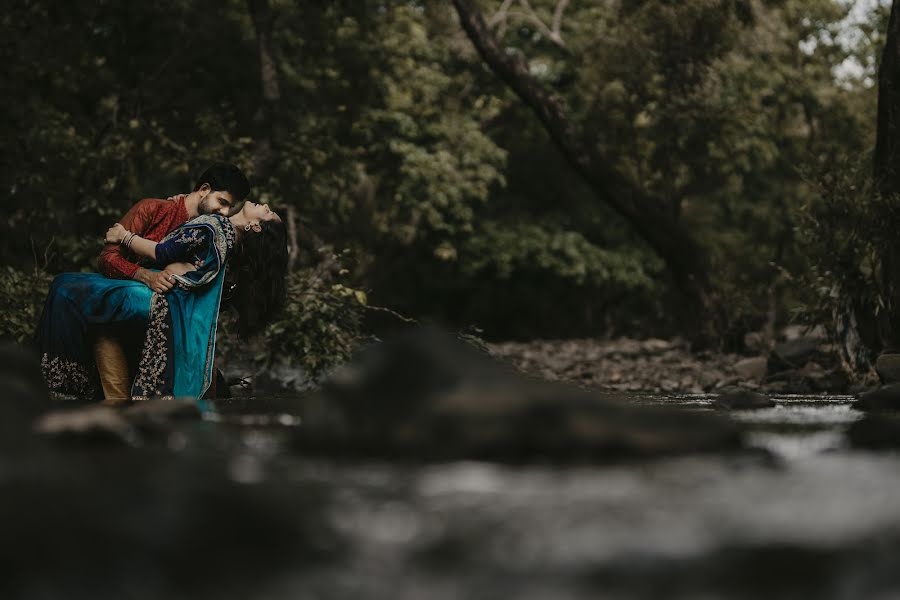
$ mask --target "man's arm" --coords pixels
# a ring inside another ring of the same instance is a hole
[[[174,286],[167,273],[154,271],[139,266],[128,259],[123,248],[117,244],[107,243],[98,258],[98,267],[101,273],[108,277],[118,279],[133,279],[143,283],[155,291],[165,293]],[[143,233],[150,222],[152,215],[147,202],[141,201],[134,205],[119,222],[130,231]]]
[[[101,273],[110,278],[119,279],[139,279],[135,276],[139,270],[147,271],[128,259],[123,248],[119,245],[106,243],[98,258],[98,267]],[[149,216],[146,209],[146,203],[142,201],[134,205],[119,222],[128,230],[143,234],[149,223]]]

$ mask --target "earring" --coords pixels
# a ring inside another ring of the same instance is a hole
[[[251,224],[248,223],[244,228],[245,231],[248,232],[250,231],[252,227]]]

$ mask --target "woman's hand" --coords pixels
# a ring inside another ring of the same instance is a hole
[[[195,266],[190,263],[184,262],[179,262],[175,263],[171,263],[165,267],[165,271],[171,273],[175,275],[183,275],[188,272],[197,270]]]
[[[108,229],[105,236],[105,242],[107,243],[118,244],[122,242],[127,234],[131,233],[124,228],[121,224],[117,223]]]

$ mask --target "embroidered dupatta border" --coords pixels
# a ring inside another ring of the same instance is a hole
[[[154,293],[151,298],[150,318],[141,359],[139,373],[134,385],[145,392],[144,396],[133,395],[132,400],[145,400],[149,398],[146,392],[153,389],[155,396],[160,396],[161,376],[166,367],[167,355],[166,345],[171,343],[170,337],[165,334],[166,322],[169,312],[168,301],[164,295]],[[181,275],[173,275],[176,281],[182,289],[191,290],[201,287],[215,280],[225,267],[226,252],[234,246],[235,234],[233,226],[228,219],[212,215],[203,215],[192,220],[187,225],[192,228],[199,226],[209,229],[213,235],[213,244],[219,267],[215,270],[205,274],[197,281],[193,281]],[[217,314],[208,337],[202,384],[197,400],[203,396],[211,384],[211,375],[214,357],[218,319]],[[185,235],[184,231],[176,230],[167,235],[161,243],[169,240],[177,235]],[[222,289],[220,288],[216,304],[217,312],[221,302]],[[172,395],[163,395],[162,398],[172,398]]]

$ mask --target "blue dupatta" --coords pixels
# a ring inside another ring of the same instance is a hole
[[[157,268],[173,262],[192,262],[198,270],[176,277],[176,287],[167,294],[155,294],[143,282],[109,279],[97,273],[66,273],[54,278],[36,335],[44,377],[52,391],[90,397],[98,388],[90,338],[91,326],[115,323],[135,327],[145,332],[138,372],[132,384],[132,398],[138,400],[159,396],[166,397],[191,398],[199,402],[212,381],[217,319],[220,306],[226,262],[234,244],[235,232],[229,220],[217,215],[204,215],[191,220],[174,230],[157,245]]]
[[[227,258],[234,245],[235,231],[230,221],[218,215],[204,215],[191,220],[172,232],[161,241],[156,250],[158,266],[180,261],[192,262],[198,269],[176,277],[176,287],[167,294],[153,294],[150,303],[148,326],[137,376],[132,387],[132,398],[137,399],[159,396],[200,399],[212,382],[217,320],[220,305]]]

